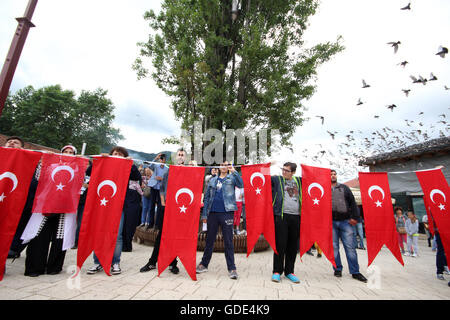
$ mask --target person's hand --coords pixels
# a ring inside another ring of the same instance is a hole
[[[355,226],[357,224],[357,220],[353,219],[349,219],[349,224],[352,224],[350,225]]]
[[[158,176],[157,175],[156,180],[161,181],[164,179],[160,176]]]
[[[109,157],[110,155],[107,153],[101,153],[101,156],[105,157]]]
[[[203,223],[207,223],[207,219],[202,219],[202,221]]]
[[[236,172],[236,171],[232,164],[231,163],[228,167],[228,170],[232,173]]]

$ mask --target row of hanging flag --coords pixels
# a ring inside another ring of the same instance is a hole
[[[57,213],[76,214],[82,185],[88,162],[87,158],[36,152],[22,149],[0,148],[0,281],[3,277],[7,255],[25,204],[31,180],[38,162],[42,159],[40,176],[33,205],[32,213]],[[109,273],[133,160],[113,157],[93,157],[92,169],[79,237],[77,256],[77,265],[79,269],[94,250],[107,275]],[[158,273],[162,273],[174,258],[179,257],[191,278],[196,281],[196,253],[205,167],[170,166],[167,186],[165,215],[158,261]],[[300,258],[316,242],[332,265],[335,265],[333,248],[332,225],[331,170],[302,164],[302,195],[300,237]],[[397,260],[404,266],[399,246],[387,173],[359,172],[359,178],[367,242],[368,266],[372,263],[384,244]],[[241,166],[246,206],[247,232],[247,258],[252,251],[261,233],[272,248],[276,253],[274,221],[272,207],[272,190],[270,170],[270,163]],[[450,256],[450,222],[449,207],[446,202],[450,195],[449,186],[440,168],[415,172],[424,193],[424,201],[429,221],[433,221],[439,231],[446,254]]]

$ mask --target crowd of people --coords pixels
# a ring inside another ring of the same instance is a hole
[[[120,263],[121,251],[132,252],[132,241],[136,227],[155,228],[158,232],[149,260],[139,271],[146,272],[156,269],[160,247],[166,200],[169,168],[165,153],[160,153],[152,161],[140,166],[132,165],[111,266],[111,274],[121,274]],[[233,235],[246,235],[245,198],[242,177],[232,165],[226,161],[210,169],[205,178],[199,232],[206,232],[206,244],[202,258],[196,269],[197,274],[207,272],[212,257],[215,239],[220,226],[224,241],[226,265],[230,279],[239,279],[234,257]],[[25,276],[36,277],[42,274],[57,274],[62,271],[66,250],[63,246],[64,228],[74,228],[75,239],[72,248],[76,249],[78,245],[78,238],[92,167],[91,163],[86,171],[76,217],[73,223],[67,218],[74,215],[61,213],[47,214],[40,220],[39,231],[34,238],[27,242],[22,241],[21,237],[30,220],[34,198],[40,173],[38,164],[30,186],[26,203],[11,246],[8,258],[18,258],[26,247]],[[299,251],[302,178],[296,175],[297,164],[287,161],[283,166],[281,175],[271,177],[276,250],[273,255],[272,281],[280,283],[282,274],[292,283],[299,283],[300,279],[294,273],[296,257]],[[360,272],[356,249],[365,250],[364,239],[364,224],[361,212],[349,187],[337,182],[337,172],[331,169],[332,201],[332,222],[334,257],[335,263],[334,276],[342,277],[343,266],[340,254],[340,243],[342,243],[352,278],[364,282],[368,281]],[[406,217],[401,207],[394,207],[394,214],[401,252],[406,256],[418,257],[418,230],[419,222],[413,211],[409,210]],[[434,239],[429,231],[429,222],[424,218],[423,222],[427,231],[429,248],[433,239],[433,249],[436,253],[437,278],[444,281],[443,272],[450,274],[438,229],[434,226]],[[187,152],[181,148],[177,152],[174,161],[174,165],[198,165],[193,161],[187,162]],[[24,141],[19,137],[8,137],[5,148],[24,148]],[[87,274],[94,274],[104,269],[93,252],[93,265],[87,270]],[[128,158],[128,153],[125,148],[116,146],[108,154],[112,156]],[[77,156],[77,149],[70,144],[61,148],[61,154]],[[176,257],[169,266],[170,272],[177,274],[179,270]],[[317,249],[317,258],[323,255],[316,242],[307,253],[313,255],[312,251]]]

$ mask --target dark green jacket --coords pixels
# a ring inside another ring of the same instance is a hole
[[[271,176],[272,191],[273,211],[274,215],[283,217],[284,195],[285,178],[282,176]],[[302,186],[300,177],[293,177],[293,178],[297,185],[299,192],[299,214],[301,214],[302,194]]]

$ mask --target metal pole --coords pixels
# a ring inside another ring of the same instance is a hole
[[[30,28],[36,26],[30,21],[34,12],[38,0],[29,0],[29,2],[23,17],[17,18],[18,24],[8,53],[0,75],[0,116],[1,116],[15,71]]]

